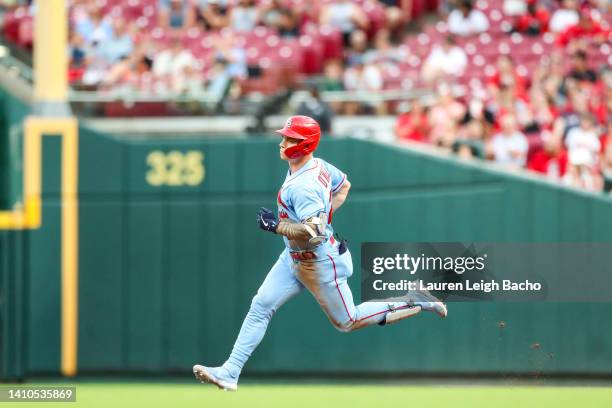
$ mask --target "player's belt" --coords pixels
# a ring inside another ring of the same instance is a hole
[[[311,260],[316,259],[316,254],[312,251],[301,251],[297,252],[290,252],[290,256],[295,260]]]
[[[295,260],[312,260],[317,258],[316,254],[312,251],[305,250],[303,251],[292,251],[290,252],[290,256]],[[332,235],[329,239],[329,241],[333,246],[336,242],[336,241]]]

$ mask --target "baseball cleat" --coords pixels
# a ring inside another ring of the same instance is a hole
[[[232,378],[227,369],[223,367],[207,367],[200,365],[193,365],[193,372],[195,376],[200,382],[214,384],[220,389],[228,391],[236,391],[238,387],[237,384],[237,378]]]
[[[431,294],[428,290],[424,289],[416,289],[407,293],[408,301],[413,304],[420,306],[423,310],[435,312],[441,317],[446,317],[448,313],[447,306],[439,299]]]

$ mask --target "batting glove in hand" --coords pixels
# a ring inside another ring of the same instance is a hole
[[[278,221],[276,217],[272,211],[264,207],[261,207],[257,215],[257,222],[259,227],[263,230],[275,233],[278,226]]]

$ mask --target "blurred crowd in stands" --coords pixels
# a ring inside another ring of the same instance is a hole
[[[463,157],[479,157],[495,161],[509,168],[527,168],[568,185],[591,191],[604,191],[608,193],[612,190],[612,102],[611,40],[609,27],[612,9],[609,2],[600,3],[565,0],[561,3],[513,0],[490,2],[484,12],[465,0],[448,15],[447,25],[448,35],[434,47],[422,65],[422,78],[437,88],[436,97],[428,105],[416,100],[399,115],[396,129],[398,140],[412,140],[444,147]],[[452,84],[463,83],[463,94],[452,93]],[[490,20],[497,21],[496,28]]]
[[[312,96],[299,108],[328,122],[332,114],[362,114],[397,115],[396,132],[397,140],[434,144],[462,156],[489,159],[511,168],[529,168],[566,184],[593,191],[612,191],[612,84],[611,1],[603,0],[399,0],[69,0],[70,83],[76,88],[110,92],[184,96],[207,100],[218,111],[221,102],[255,94],[274,95],[286,89],[309,88]],[[32,17],[36,11],[36,2],[4,0],[3,37],[24,47],[32,47]],[[432,90],[427,97],[411,99],[410,92],[423,89]],[[345,96],[326,102],[319,97],[337,91]],[[403,91],[406,97],[383,97],[390,91]]]

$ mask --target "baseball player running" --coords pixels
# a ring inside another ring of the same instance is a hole
[[[225,390],[237,390],[238,379],[244,365],[263,337],[273,314],[287,301],[305,289],[313,295],[334,326],[342,332],[350,332],[373,324],[387,325],[412,316],[422,311],[432,311],[444,318],[447,314],[447,307],[427,291],[409,291],[401,302],[366,302],[355,306],[347,280],[353,273],[352,258],[344,240],[336,240],[333,235],[332,216],[342,205],[346,199],[351,186],[345,174],[322,159],[313,157],[321,136],[320,127],[314,119],[306,116],[292,116],[286,122],[284,128],[277,131],[283,137],[280,145],[280,159],[288,161],[289,169],[277,197],[278,219],[272,211],[262,207],[257,214],[257,224],[262,230],[283,236],[285,248],[263,282],[252,302],[230,356],[221,367],[193,366],[193,372],[198,380],[214,384]]]

